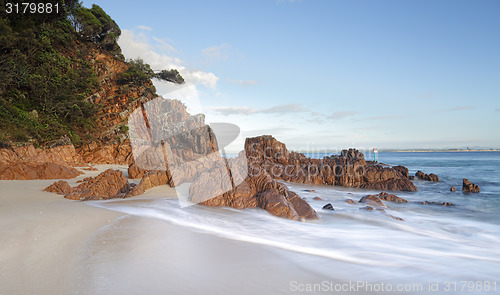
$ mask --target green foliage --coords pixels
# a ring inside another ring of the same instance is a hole
[[[76,31],[79,32],[80,36],[95,43],[100,45],[105,50],[115,55],[116,56],[121,54],[121,50],[117,43],[117,39],[121,35],[121,31],[119,27],[116,23],[102,8],[95,4],[93,4],[91,9],[89,9],[82,7],[75,9],[73,23]]]
[[[146,82],[154,78],[161,80],[178,84],[184,84],[184,79],[176,69],[166,70],[162,70],[156,73],[152,70],[149,64],[144,63],[144,62],[141,58],[134,60],[129,60],[128,62],[129,66],[127,71],[120,73],[118,77],[118,82],[121,84],[130,84],[141,85]]]
[[[149,80],[154,77],[154,71],[150,67],[150,65],[145,63],[142,59],[138,59],[134,60],[128,60],[128,69],[124,72],[120,73],[117,78],[119,84],[130,84],[141,85]]]
[[[22,141],[32,141],[42,143],[68,135],[76,145],[81,142],[81,138],[93,125],[97,110],[97,106],[83,100],[99,87],[98,79],[93,68],[83,57],[68,53],[75,52],[76,41],[80,38],[68,17],[81,10],[81,5],[76,1],[60,1],[61,10],[59,15],[40,16],[26,15],[21,20],[17,14],[0,13],[0,128],[3,140]]]
[[[120,132],[124,133],[124,134],[128,133],[129,129],[128,125],[121,125],[119,128]]]
[[[173,69],[169,70],[163,70],[157,73],[156,73],[154,77],[160,80],[162,80],[178,84],[182,84],[184,83],[184,79],[176,69]]]

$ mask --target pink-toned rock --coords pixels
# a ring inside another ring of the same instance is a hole
[[[280,142],[270,135],[265,135],[259,137],[247,138],[245,144],[245,150],[250,166],[263,168],[273,178],[298,183],[337,185],[349,187],[357,187],[369,189],[416,191],[416,187],[406,176],[406,168],[402,166],[392,168],[367,163],[362,153],[355,149],[344,150],[338,155],[334,155],[320,159],[307,158],[304,154],[288,151],[285,144]]]
[[[347,203],[350,204],[356,204],[356,202],[352,199],[348,199],[344,201]]]
[[[234,188],[213,198],[206,200],[190,199],[195,203],[199,201],[201,205],[218,207],[223,206],[241,209],[246,208],[261,208],[276,216],[295,220],[310,219],[317,219],[316,213],[307,202],[291,191],[283,184],[276,181],[265,171],[255,167],[249,169],[248,175],[243,182],[239,184]],[[202,192],[204,188],[216,189],[220,183],[225,183],[213,173],[220,173],[208,171],[202,174],[191,186],[190,193],[193,197],[203,196],[197,192]],[[215,182],[210,186],[210,180]],[[238,159],[230,159],[236,161]]]
[[[130,165],[128,169],[128,178],[133,179],[135,179],[142,178],[147,171],[138,167],[135,162],[131,164]]]
[[[81,184],[74,188],[71,193],[65,196],[65,198],[76,200],[95,200],[117,198],[123,198],[131,190],[131,186],[127,181],[124,174],[120,171],[111,169],[108,169],[97,176],[91,179],[87,182]]]
[[[44,189],[44,191],[58,193],[56,194],[65,195],[71,193],[72,189],[68,183],[69,182],[61,180],[56,182]]]
[[[33,164],[21,162],[15,163],[0,163],[0,179],[5,180],[23,180],[46,179],[71,179],[83,173],[73,168],[54,163],[35,163]]]

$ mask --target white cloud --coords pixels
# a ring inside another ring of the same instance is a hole
[[[202,85],[208,88],[215,88],[219,79],[215,74],[185,67],[181,59],[164,54],[158,53],[152,45],[145,40],[139,40],[144,38],[143,34],[138,36],[133,32],[129,30],[123,30],[118,42],[125,57],[134,59],[141,58],[155,70],[170,69],[177,69],[183,77],[187,83],[191,84]]]
[[[219,114],[227,115],[231,115],[235,114],[240,115],[247,115],[261,113],[273,114],[296,113],[301,112],[305,112],[309,111],[309,110],[296,103],[292,103],[288,104],[280,105],[268,108],[264,108],[260,109],[244,106],[235,106],[215,107],[211,109]]]
[[[226,79],[226,81],[231,83],[245,86],[254,85],[258,83],[257,81],[253,80],[242,80]]]
[[[152,29],[151,27],[143,25],[139,25],[138,27],[137,25],[137,28],[142,30],[151,31]]]

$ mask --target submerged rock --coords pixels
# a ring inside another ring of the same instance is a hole
[[[324,210],[331,210],[333,211],[334,209],[331,203],[329,203],[325,205],[321,208]]]
[[[387,207],[378,196],[379,195],[369,195],[362,197],[359,201],[359,203],[363,203],[368,204],[374,206],[378,206],[382,207],[387,208]]]
[[[359,208],[360,210],[373,211],[374,211],[374,208],[370,206],[367,206]]]
[[[351,204],[356,204],[356,202],[355,201],[351,199],[349,199],[345,200],[346,203]]]
[[[462,191],[467,192],[475,193],[479,193],[480,191],[480,189],[478,185],[471,183],[468,179],[464,178],[463,179],[463,184]]]
[[[427,205],[434,205],[447,207],[456,206],[453,203],[449,202],[445,202],[429,201],[424,201],[422,202],[417,202],[418,204]]]
[[[319,197],[314,197],[313,200],[315,200],[322,201],[323,199]]]
[[[382,200],[391,202],[402,203],[407,203],[409,202],[405,199],[398,197],[397,196],[393,194],[389,194],[385,192],[381,192],[380,194],[376,195],[377,196]]]

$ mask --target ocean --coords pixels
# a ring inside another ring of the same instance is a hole
[[[429,292],[433,284],[439,284],[439,291],[449,294],[499,294],[500,289],[500,152],[379,152],[378,162],[394,165],[405,165],[413,176],[417,170],[438,175],[441,181],[437,183],[415,180],[418,192],[394,192],[411,203],[400,204],[387,202],[386,212],[359,210],[364,204],[349,204],[344,201],[350,199],[357,201],[363,196],[379,192],[333,186],[324,186],[287,183],[289,188],[305,198],[318,213],[319,221],[299,222],[275,217],[260,209],[211,208],[197,205],[181,209],[176,199],[113,200],[102,202],[89,202],[93,205],[134,215],[144,216],[187,227],[193,230],[223,238],[264,245],[277,249],[277,255],[296,254],[290,255],[290,263],[326,277],[330,276],[341,281],[355,281],[420,284]],[[463,178],[467,178],[482,188],[479,194],[461,192]],[[450,202],[456,205],[449,207],[418,204],[423,201]],[[326,203],[331,203],[335,210],[321,210]],[[161,187],[152,193],[161,195]],[[456,192],[449,191],[451,186],[457,188]],[[316,196],[322,200],[313,200]],[[390,216],[402,218],[398,220]]]

